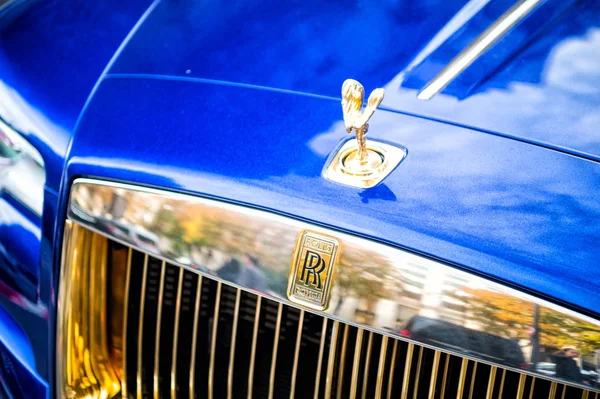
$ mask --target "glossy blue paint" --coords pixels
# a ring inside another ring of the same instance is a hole
[[[129,31],[149,5],[150,0],[88,2],[84,0],[78,0],[69,2],[55,1],[38,2],[34,1],[10,2],[17,6],[11,14],[9,3],[0,16],[0,118],[27,137],[43,156],[48,172],[47,185],[57,193],[69,140],[78,117],[92,89],[106,65]]]
[[[598,163],[540,147],[460,127],[390,112],[378,112],[373,118],[369,135],[407,146],[409,154],[400,167],[379,186],[362,191],[323,180],[320,172],[331,150],[345,137],[339,100],[193,79],[175,80],[112,77],[104,81],[83,118],[68,161],[67,178],[93,176],[174,189],[224,199],[279,212],[407,248],[596,313],[600,313],[600,272],[597,267],[600,238],[600,205],[597,200],[597,189],[600,185],[600,167]]]
[[[600,161],[600,139],[596,130],[600,120],[600,6],[598,2],[548,0],[441,93],[428,102],[416,100],[418,89],[514,2],[508,1],[452,1],[430,0],[368,3],[364,2],[268,1],[256,4],[242,0],[230,3],[162,0],[120,53],[85,111],[89,94],[129,30],[149,6],[150,0],[89,2],[78,0],[74,3],[22,1],[12,14],[0,13],[0,118],[22,133],[42,153],[48,173],[43,220],[35,222],[9,199],[0,205],[15,222],[0,228],[1,244],[9,243],[11,256],[26,266],[16,279],[35,271],[40,281],[38,302],[0,283],[0,300],[20,322],[33,344],[39,373],[51,377],[54,351],[52,328],[62,228],[69,181],[78,176],[97,176],[223,198],[298,217],[407,248],[512,284],[599,315],[600,206],[596,194],[600,181]],[[363,82],[368,91],[380,85],[386,87],[385,109],[373,118],[370,135],[408,146],[410,156],[381,186],[363,192],[322,180],[319,173],[330,151],[344,135],[338,97],[342,81],[350,76]],[[83,114],[68,163],[68,173],[63,175],[65,155],[78,120]],[[481,8],[459,23],[453,17],[464,7]],[[23,249],[34,236],[42,267],[36,270],[38,253]],[[436,39],[443,30],[455,30],[443,41]],[[10,329],[9,337],[20,335]]]
[[[0,196],[0,279],[15,288],[28,299],[35,302],[37,298],[39,259],[41,232],[41,220],[31,220],[24,216],[24,211],[15,206],[14,201]]]
[[[134,37],[109,73],[116,74],[151,74],[194,77],[257,85],[338,97],[342,80],[352,77],[362,82],[368,90],[381,86],[386,88],[384,107],[478,128],[563,150],[600,160],[600,142],[596,128],[600,112],[600,76],[597,72],[600,61],[600,2],[546,1],[437,97],[430,101],[417,100],[417,91],[462,49],[514,3],[509,0],[488,2],[468,19],[449,23],[462,7],[472,8],[485,1],[474,0],[469,2],[429,0],[416,2],[319,2],[315,1],[279,2],[269,1],[258,4],[246,1],[225,4],[217,2],[163,1]],[[435,37],[443,29],[455,32],[443,40]]]
[[[0,118],[27,139],[41,154],[47,170],[46,188],[44,192],[44,212],[41,220],[4,192],[0,202],[0,303],[21,326],[32,343],[35,360],[30,366],[44,378],[48,378],[54,351],[53,338],[49,333],[53,315],[47,312],[56,292],[54,269],[58,255],[54,240],[58,217],[57,200],[67,149],[78,118],[94,86],[113,55],[128,33],[151,3],[151,0],[87,2],[78,0],[69,2],[43,1],[8,1],[0,7]],[[24,391],[14,391],[15,397],[41,397],[41,391],[26,377],[22,377]],[[10,346],[2,353],[14,357]],[[9,376],[2,376],[4,385]]]
[[[0,305],[0,396],[11,398],[44,398],[48,396],[48,384],[36,373],[34,355],[29,342],[24,332],[3,308]]]

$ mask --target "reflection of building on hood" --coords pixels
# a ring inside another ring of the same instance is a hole
[[[564,349],[560,351],[556,352],[552,355],[552,360],[556,365],[556,377],[576,382],[582,382],[582,378],[580,370],[575,360],[567,355]]]

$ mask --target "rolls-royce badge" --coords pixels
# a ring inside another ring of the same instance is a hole
[[[337,257],[339,250],[339,241],[333,237],[311,231],[305,230],[299,234],[294,255],[292,261],[288,284],[288,296],[291,301],[316,310],[324,310],[327,306]]]

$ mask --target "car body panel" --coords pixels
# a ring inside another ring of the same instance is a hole
[[[48,391],[48,383],[41,378],[35,368],[35,361],[34,354],[29,341],[23,330],[19,326],[1,306],[0,309],[0,396],[14,398],[22,398],[31,397],[40,398],[47,397]]]
[[[12,260],[14,265],[2,269],[5,275],[0,282],[0,306],[26,335],[34,355],[31,369],[39,373],[37,377],[47,381],[52,374],[52,362],[54,350],[52,331],[53,302],[56,291],[56,260],[60,252],[55,243],[55,229],[61,226],[58,208],[58,196],[68,147],[79,117],[89,96],[109,61],[132,28],[152,2],[148,0],[121,2],[112,1],[91,3],[86,1],[69,2],[24,0],[3,2],[0,8],[0,121],[20,135],[41,155],[47,172],[44,189],[35,195],[43,195],[43,213],[41,217],[33,213],[9,193],[2,193],[1,235],[0,241],[6,252],[5,259]],[[45,397],[34,383],[22,384],[23,392],[13,392],[28,397]],[[22,269],[15,273],[14,264]],[[27,376],[21,382],[30,381]]]
[[[68,2],[54,1],[38,3],[34,1],[21,1],[30,4],[17,10],[21,14],[14,17],[9,14],[11,2],[4,5],[0,27],[0,94],[3,100],[0,104],[0,117],[17,131],[27,137],[33,146],[37,148],[44,159],[48,173],[47,186],[58,192],[67,147],[79,116],[89,95],[111,58],[130,30],[150,4],[150,0],[139,0],[122,2],[114,1],[92,3],[85,1]]]
[[[28,336],[40,378],[51,379],[54,359],[54,319],[62,232],[70,182],[78,176],[95,176],[223,199],[296,217],[411,250],[523,289],[596,317],[600,312],[597,263],[599,247],[597,186],[600,182],[598,59],[600,8],[597,2],[548,0],[439,95],[428,101],[417,100],[418,88],[513,3],[488,0],[367,3],[265,2],[258,6],[242,1],[231,4],[168,0],[121,2],[40,2],[24,0],[8,19],[6,3],[0,9],[0,117],[39,151],[47,169],[42,218],[34,221],[16,202],[5,201],[18,213],[13,224],[2,218],[4,237],[18,238],[11,229],[30,232],[10,249],[12,255],[31,245],[33,249],[18,255],[38,277],[36,301],[2,281],[0,303]],[[361,80],[368,91],[378,86],[386,87],[386,99],[372,121],[370,136],[408,147],[408,157],[382,185],[363,192],[323,180],[320,172],[329,154],[344,136],[338,92],[343,80],[350,77]],[[454,31],[440,44],[435,38],[450,24]],[[454,17],[467,7],[471,16],[458,24]],[[38,395],[38,384],[28,384],[30,398]]]
[[[81,123],[68,163],[67,180],[82,176],[94,176],[195,193],[272,210],[407,248],[594,312],[600,312],[597,263],[600,205],[596,199],[600,180],[600,163],[452,125],[380,110],[371,121],[370,137],[407,147],[409,155],[381,185],[364,191],[324,180],[320,174],[330,153],[346,135],[337,100],[284,92],[190,80],[133,79],[111,78],[104,80]]]

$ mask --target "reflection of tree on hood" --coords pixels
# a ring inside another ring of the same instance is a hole
[[[540,310],[540,332],[541,344],[553,347],[563,347],[567,345],[575,345],[582,355],[593,354],[596,349],[600,348],[600,327],[579,319],[564,314],[548,308],[542,307]]]
[[[485,330],[496,331],[499,336],[512,339],[519,339],[527,337],[527,330],[533,323],[533,306],[528,302],[522,299],[508,295],[504,293],[485,289],[476,289],[465,287],[464,292],[469,295],[465,297],[456,296],[458,298],[464,300],[469,304],[471,317],[480,324],[485,327]],[[453,296],[449,292],[448,295]]]
[[[400,280],[391,262],[388,258],[377,253],[347,246],[343,250],[341,257],[341,261],[335,279],[334,283],[338,290],[339,294],[339,301],[336,306],[334,314],[338,313],[346,297],[360,298],[366,301],[366,310],[372,312],[374,307],[379,299],[391,296],[389,291],[396,287],[400,289]]]

